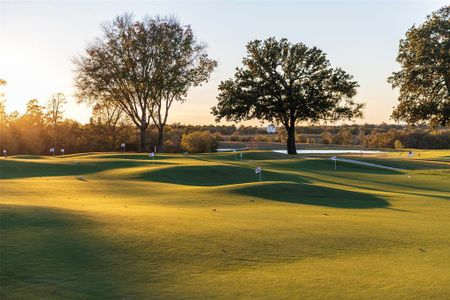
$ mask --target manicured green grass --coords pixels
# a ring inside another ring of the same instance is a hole
[[[402,153],[349,157],[405,169],[407,171],[393,171],[338,162],[338,170],[334,172],[334,163],[325,157],[306,158],[294,157],[268,152],[244,152],[244,161],[236,160],[234,152],[193,155],[164,154],[156,156],[155,165],[147,155],[135,153],[117,154],[112,153],[73,155],[64,158],[12,157],[0,161],[0,299],[153,299],[256,298],[279,299],[445,299],[450,297],[450,178],[449,151],[422,151],[420,156],[409,159]],[[256,165],[264,169],[261,183],[254,171]]]

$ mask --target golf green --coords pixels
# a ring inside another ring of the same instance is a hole
[[[244,152],[242,161],[232,153],[218,153],[193,155],[171,154],[157,155],[154,162],[145,154],[92,153],[61,158],[41,157],[9,157],[0,161],[0,298],[5,299],[200,299],[209,298],[232,299],[238,298],[297,299],[450,299],[450,151],[436,151],[420,151],[421,155],[409,159],[405,153],[395,153],[347,157],[403,169],[396,171],[339,162],[335,172],[334,162],[325,157],[295,157],[263,151]],[[257,165],[263,168],[261,183],[255,171]]]

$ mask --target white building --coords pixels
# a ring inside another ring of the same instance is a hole
[[[267,133],[270,134],[276,133],[276,128],[273,124],[269,124],[267,127]]]

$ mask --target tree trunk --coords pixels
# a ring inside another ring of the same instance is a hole
[[[114,132],[113,131],[112,136],[111,151],[115,151],[116,141],[116,133]]]
[[[286,127],[287,135],[287,153],[292,155],[296,155],[297,153],[296,149],[295,134],[295,125],[293,126]]]
[[[140,131],[140,139],[139,152],[144,152],[146,149],[145,141],[146,137],[146,128],[144,127],[142,128],[141,126]]]
[[[157,151],[160,152],[163,150],[164,138],[164,126],[160,126],[162,127],[158,128],[158,134],[157,147]]]

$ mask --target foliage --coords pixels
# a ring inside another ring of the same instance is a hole
[[[394,148],[397,149],[402,149],[404,148],[402,142],[400,140],[396,140],[394,143]]]
[[[173,101],[183,101],[190,87],[198,85],[207,80],[217,63],[207,57],[205,45],[196,41],[190,26],[183,26],[174,18],[147,17],[135,22],[131,14],[125,14],[117,17],[113,22],[103,26],[103,37],[97,39],[87,47],[84,55],[74,59],[77,74],[75,82],[79,100],[94,103],[98,101],[108,101],[121,108],[140,131],[140,148],[143,152],[146,148],[146,131],[152,118],[159,130],[159,142],[162,142],[163,130],[167,120],[168,112]]]
[[[352,135],[350,131],[347,127],[342,127],[339,131],[335,137],[336,144],[346,145],[350,145],[352,142]]]
[[[183,134],[181,144],[182,148],[186,151],[190,153],[200,153],[211,152],[216,150],[218,146],[218,142],[213,134],[207,131],[195,131],[195,132]]]
[[[243,60],[243,68],[237,68],[234,78],[221,82],[219,88],[218,105],[212,108],[212,112],[218,121],[222,119],[237,121],[255,119],[263,120],[275,123],[281,123],[287,131],[287,146],[289,154],[296,154],[295,141],[295,127],[297,122],[304,121],[317,122],[321,120],[334,121],[340,119],[350,119],[361,115],[362,104],[355,103],[352,98],[356,93],[357,84],[349,74],[339,68],[332,68],[324,53],[316,47],[309,48],[302,43],[292,44],[285,39],[277,40],[273,37],[264,41],[256,40],[247,43],[247,55]]]
[[[321,135],[323,145],[324,144],[332,144],[333,142],[333,136],[330,132],[326,131],[324,131]]]
[[[113,152],[116,149],[118,141],[118,136],[123,128],[129,123],[128,119],[122,109],[118,106],[108,101],[102,102],[97,102],[93,108],[92,116],[97,119],[98,124],[103,128],[105,132],[105,136],[109,139],[110,148]]]
[[[429,121],[432,126],[441,125],[446,126],[450,125],[450,7],[448,5],[429,15],[424,23],[418,26],[412,26],[407,32],[405,38],[400,41],[397,61],[401,66],[401,70],[393,73],[388,80],[394,88],[400,87],[399,103],[392,113],[392,117],[398,121],[404,121],[411,124]]]
[[[62,93],[55,93],[50,98],[47,103],[47,117],[52,128],[53,142],[53,147],[57,147],[58,126],[63,117],[62,117],[64,112],[62,108],[67,102],[65,95]]]

